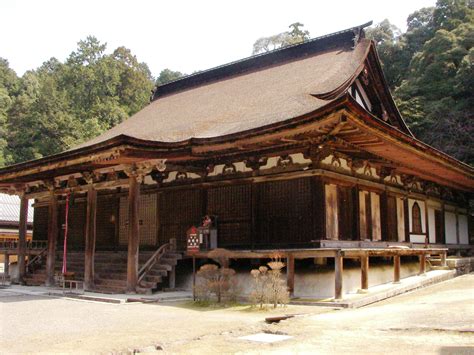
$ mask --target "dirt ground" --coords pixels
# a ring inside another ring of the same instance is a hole
[[[61,298],[43,297],[15,294],[11,289],[0,290],[0,353],[125,353],[130,350],[158,345],[162,347],[164,353],[192,353],[196,354],[223,353],[319,353],[411,353],[474,354],[474,273],[359,309],[338,310],[308,306],[292,306],[274,311],[251,311],[246,307],[234,307],[226,309],[202,308],[191,308],[185,304],[110,304]],[[239,337],[262,332],[290,335],[291,339],[270,344],[265,344],[239,339]],[[300,314],[293,318],[271,325],[265,323],[263,318],[278,314]]]

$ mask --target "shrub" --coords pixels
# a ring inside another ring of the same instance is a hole
[[[289,293],[286,285],[286,281],[281,277],[282,273],[281,271],[286,265],[281,261],[279,256],[275,256],[267,265],[270,267],[270,271],[266,266],[262,266],[257,269],[251,270],[251,274],[254,280],[254,288],[250,296],[251,303],[255,305],[259,304],[261,309],[262,309],[265,304],[273,304],[275,309],[279,304],[283,305],[289,303]]]

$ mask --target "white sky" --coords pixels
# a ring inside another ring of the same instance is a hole
[[[11,67],[21,76],[27,69],[35,69],[52,56],[62,61],[76,48],[77,42],[89,35],[94,35],[102,42],[106,42],[108,52],[122,45],[130,49],[139,61],[147,63],[155,77],[164,68],[190,73],[197,70],[202,70],[249,56],[255,39],[285,31],[291,23],[301,21],[314,37],[352,27],[373,20],[375,24],[386,18],[404,31],[407,16],[415,10],[428,6],[434,6],[436,0],[363,0],[351,1],[285,0],[262,1],[254,0],[225,1],[197,0],[193,1],[173,0],[160,1],[156,0],[81,0],[77,1],[57,0],[0,0],[0,57],[8,59]]]

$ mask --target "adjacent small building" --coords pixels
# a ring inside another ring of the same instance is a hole
[[[426,255],[446,256],[446,252],[471,252],[474,239],[469,234],[469,199],[474,189],[474,169],[417,139],[404,122],[388,89],[374,43],[365,37],[363,25],[241,60],[188,76],[157,88],[148,106],[127,120],[96,138],[69,151],[0,169],[0,186],[3,191],[34,201],[34,238],[48,240],[46,284],[53,285],[57,254],[61,250],[66,206],[69,212],[68,248],[83,251],[83,274],[87,289],[98,289],[108,275],[104,270],[97,277],[95,269],[108,252],[126,250],[123,275],[114,277],[120,290],[134,291],[152,286],[142,282],[151,268],[165,252],[165,247],[176,240],[175,252],[186,252],[186,232],[192,225],[199,225],[204,215],[214,216],[218,246],[233,251],[235,257],[259,258],[278,250],[287,259],[290,269],[295,258],[335,257],[336,284],[342,270],[343,257],[361,258],[365,266],[369,256],[391,256],[398,267],[402,255],[419,255],[423,265]],[[341,284],[336,286],[336,296],[340,296]],[[206,257],[206,251],[197,256]]]

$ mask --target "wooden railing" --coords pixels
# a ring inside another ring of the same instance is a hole
[[[146,275],[153,267],[167,252],[176,250],[176,241],[175,239],[171,239],[169,243],[164,244],[158,248],[142,267],[140,269],[138,273],[138,283],[142,282],[141,281]]]
[[[27,273],[31,273],[35,271],[36,270],[36,266],[40,266],[42,263],[43,259],[45,256],[47,252],[47,247],[43,248],[39,254],[38,254],[33,258],[27,262],[26,267],[26,271]]]
[[[0,240],[0,250],[7,251],[13,251],[18,249],[19,242],[18,239],[14,239],[2,238]],[[26,242],[26,250],[41,250],[47,248],[47,241],[43,240],[31,240]]]

